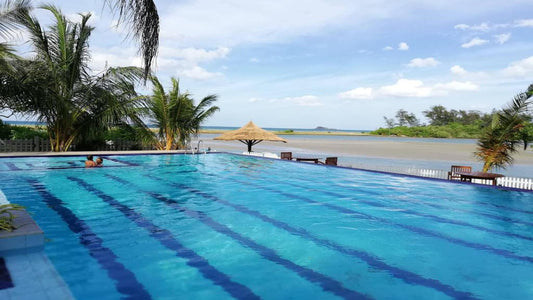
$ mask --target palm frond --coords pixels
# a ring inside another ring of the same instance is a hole
[[[32,8],[31,4],[29,0],[18,0],[14,1],[8,0],[3,3],[0,7],[0,38],[7,39],[13,37],[15,30],[21,27],[20,21]]]
[[[153,61],[157,54],[159,43],[159,18],[156,6],[154,0],[106,0],[113,10],[117,11],[121,19],[132,25],[132,32],[133,36],[139,43],[140,48],[139,51],[143,57],[144,73],[145,78],[148,78]]]

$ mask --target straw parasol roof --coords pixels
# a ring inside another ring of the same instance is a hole
[[[278,141],[286,143],[287,141],[271,132],[265,130],[259,127],[251,121],[242,128],[224,133],[220,136],[213,139],[218,140],[238,140],[248,146],[248,152],[252,152],[252,146],[261,142],[262,141]]]

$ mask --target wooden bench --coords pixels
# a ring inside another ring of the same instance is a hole
[[[320,163],[319,162],[319,158],[296,158],[296,161],[301,162],[314,162],[316,164]]]
[[[337,165],[338,158],[336,157],[327,157],[325,161],[326,162],[321,162],[319,161],[320,164],[330,165],[334,166],[338,166]]]
[[[465,173],[472,172],[472,167],[470,166],[463,166],[457,165],[453,165],[452,164],[451,169],[448,173],[448,180],[461,180],[461,176],[458,174],[457,173],[463,172]]]
[[[292,152],[281,152],[280,158],[283,159],[288,160],[292,160]]]

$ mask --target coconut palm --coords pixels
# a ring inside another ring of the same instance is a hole
[[[148,77],[153,60],[157,54],[159,42],[159,18],[156,5],[153,0],[114,0],[110,1],[105,1],[110,5],[113,10],[118,11],[120,18],[125,20],[132,25],[131,28],[133,36],[139,43],[139,52],[142,54],[144,63],[144,78]]]
[[[158,129],[157,133],[152,137],[157,149],[162,150],[170,150],[183,148],[190,141],[191,135],[197,134],[202,123],[220,109],[216,106],[211,106],[217,99],[217,95],[210,95],[204,98],[196,105],[188,92],[182,93],[179,87],[179,81],[171,77],[172,87],[171,91],[167,94],[164,89],[158,78],[154,76],[150,78],[153,85],[153,95],[146,98],[145,102],[146,108],[146,115],[152,123],[156,125]]]
[[[18,19],[23,15],[27,13],[31,8],[30,2],[27,0],[19,0],[15,1],[5,1],[0,7],[0,38],[6,40],[13,37],[14,33],[20,26]],[[9,67],[7,60],[16,58],[15,52],[13,48],[9,44],[4,42],[0,42],[0,68],[5,68]]]
[[[510,104],[505,108],[494,114],[492,123],[485,131],[478,141],[477,146],[477,150],[474,154],[484,162],[483,167],[483,172],[487,172],[495,167],[500,168],[505,168],[513,163],[513,155],[518,151],[517,147],[522,144],[526,150],[529,141],[533,141],[533,137],[528,129],[531,118],[528,114],[528,107],[531,102],[530,100],[533,94],[533,85],[531,85],[526,92],[521,93],[515,96]]]
[[[30,0],[23,0],[11,1],[7,0],[0,7],[0,37],[4,38],[4,39],[12,37],[14,31],[20,27],[18,20],[21,16],[27,13],[31,9]]]
[[[53,151],[66,151],[80,136],[85,136],[91,131],[103,130],[118,121],[142,124],[141,120],[136,116],[136,96],[133,81],[142,77],[143,71],[138,68],[116,68],[106,70],[97,76],[91,75],[87,64],[89,60],[88,41],[93,28],[87,24],[91,14],[81,15],[81,21],[77,23],[67,20],[56,7],[48,5],[41,7],[53,14],[55,22],[48,30],[44,30],[36,18],[27,13],[19,20],[28,31],[35,53],[34,59],[14,62],[14,72],[2,72],[3,78],[8,80],[0,82],[2,97],[7,98],[15,111],[36,116],[37,120],[46,123]]]

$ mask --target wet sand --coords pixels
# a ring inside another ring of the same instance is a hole
[[[276,153],[284,151],[290,151],[294,154],[304,155],[339,156],[337,157],[347,156],[415,160],[461,162],[478,162],[473,153],[475,150],[476,145],[471,143],[456,143],[416,141],[398,141],[382,140],[370,141],[366,139],[357,140],[353,139],[330,139],[314,137],[312,138],[293,138],[285,136],[289,143],[262,142],[252,149],[257,152],[262,152],[266,151]],[[205,144],[219,151],[241,152],[246,150],[245,146],[237,141],[233,142],[206,140]],[[521,150],[514,156],[515,164],[520,164],[533,165],[533,150],[525,151]]]

